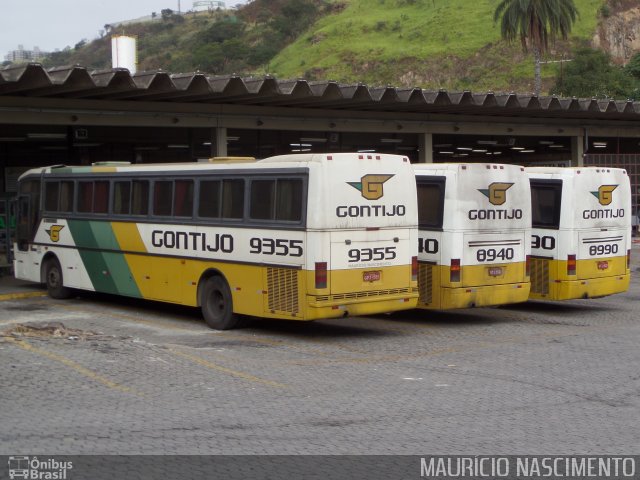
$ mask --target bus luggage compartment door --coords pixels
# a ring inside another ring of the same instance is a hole
[[[332,295],[355,292],[367,292],[380,291],[380,294],[387,293],[391,290],[409,288],[411,284],[411,257],[416,254],[415,240],[411,240],[409,230],[398,230],[391,230],[331,232],[330,290]]]
[[[461,261],[462,270],[461,279],[463,287],[516,283],[525,281],[526,268],[525,237],[525,233],[515,233],[513,234],[464,234],[464,240],[463,257]]]

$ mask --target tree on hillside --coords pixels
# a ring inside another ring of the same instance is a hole
[[[552,93],[564,96],[572,96],[586,98],[615,98],[620,99],[637,98],[640,91],[640,81],[633,76],[628,70],[613,64],[609,56],[602,51],[589,48],[581,48],[574,53],[572,62],[567,64],[562,75],[558,79]]]
[[[535,93],[539,96],[541,89],[541,78],[540,63],[542,55],[549,51],[549,41],[553,42],[558,36],[563,39],[567,39],[578,12],[573,0],[501,0],[494,13],[494,22],[500,21],[502,38],[510,42],[520,38],[524,53],[532,49],[535,63],[534,71],[535,81]]]

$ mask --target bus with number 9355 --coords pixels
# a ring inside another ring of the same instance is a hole
[[[215,159],[208,162],[147,165],[109,163],[86,166],[55,166],[30,170],[20,177],[14,269],[16,278],[44,283],[53,298],[67,298],[75,288],[199,307],[208,325],[216,330],[238,327],[245,316],[280,319],[309,320],[388,312],[415,307],[417,299],[417,216],[415,182],[409,160],[401,155],[338,153],[286,155],[259,160]]]

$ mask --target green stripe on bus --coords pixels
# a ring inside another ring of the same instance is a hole
[[[80,250],[80,255],[95,290],[116,294],[138,297],[142,296],[126,261],[124,253],[106,252],[100,250],[120,250],[120,247],[109,222],[93,221],[79,221],[69,220],[68,224],[75,243]],[[87,248],[96,250],[86,250],[81,247]]]

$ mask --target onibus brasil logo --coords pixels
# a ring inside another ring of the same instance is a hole
[[[73,462],[69,461],[61,461],[51,458],[42,459],[35,456],[9,456],[8,461],[9,478],[12,480],[18,478],[37,480],[69,480],[68,471],[73,469]]]
[[[346,182],[350,185],[360,191],[362,195],[365,199],[372,200],[380,199],[384,195],[383,188],[384,183],[394,176],[393,174],[388,175],[378,174],[368,174],[361,177],[361,182]]]
[[[619,185],[601,185],[598,189],[598,191],[594,191],[590,192],[596,197],[601,205],[605,206],[611,204],[613,197],[612,193]]]
[[[503,205],[506,201],[506,192],[514,183],[495,182],[490,184],[488,189],[479,189],[477,190],[487,197],[492,205]]]
[[[60,238],[60,232],[64,227],[64,225],[52,225],[50,229],[45,231],[53,242],[58,242]]]

